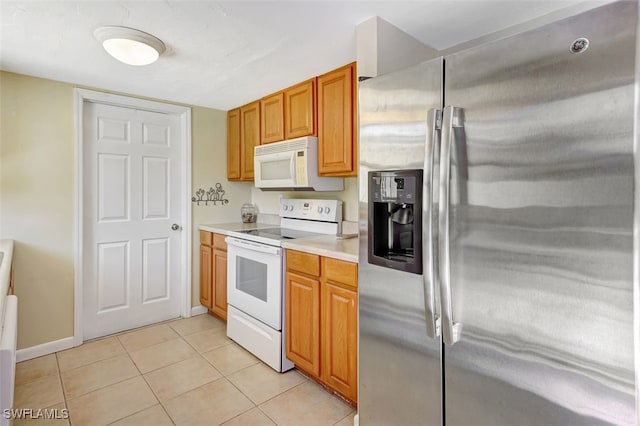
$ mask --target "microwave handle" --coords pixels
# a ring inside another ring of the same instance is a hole
[[[292,180],[297,184],[296,165],[296,150],[291,157],[290,164],[290,172]]]

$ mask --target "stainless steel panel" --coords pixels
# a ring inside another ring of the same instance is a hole
[[[359,91],[360,148],[359,191],[359,222],[360,238],[359,277],[359,420],[361,425],[442,425],[441,348],[440,339],[427,338],[422,276],[393,270],[369,264],[367,256],[368,193],[367,176],[370,170],[403,169],[421,169],[424,163],[427,113],[430,108],[439,108],[442,100],[442,59],[439,58],[400,72],[378,77],[361,83]],[[437,198],[433,204],[437,210]]]
[[[573,425],[636,424],[638,417],[635,401],[633,256],[634,178],[634,84],[637,20],[637,2],[619,2],[530,32],[445,58],[445,103],[464,110],[464,127],[455,136],[451,173],[450,250],[453,317],[464,324],[459,343],[445,347],[445,404],[447,425]],[[582,36],[591,40],[587,51],[576,54],[570,52],[571,43]]]

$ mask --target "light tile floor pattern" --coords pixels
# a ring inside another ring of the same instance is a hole
[[[224,322],[207,314],[153,325],[86,343],[78,347],[17,364],[14,408],[69,409],[69,420],[19,419],[12,423],[17,426],[32,424],[40,426],[53,425],[95,426],[102,425],[201,425],[258,426],[265,425],[352,426],[355,410],[297,372],[277,373],[227,337]]]

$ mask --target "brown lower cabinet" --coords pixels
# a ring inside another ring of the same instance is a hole
[[[225,320],[227,319],[227,248],[225,240],[225,235],[200,230],[200,303],[217,316]]]
[[[286,294],[286,355],[297,367],[355,404],[357,403],[357,264],[287,249]]]

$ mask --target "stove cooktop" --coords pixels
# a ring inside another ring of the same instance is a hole
[[[303,231],[286,228],[268,228],[266,229],[260,229],[246,230],[234,231],[248,236],[253,236],[265,238],[275,240],[285,240],[308,237],[324,235],[322,234]]]

